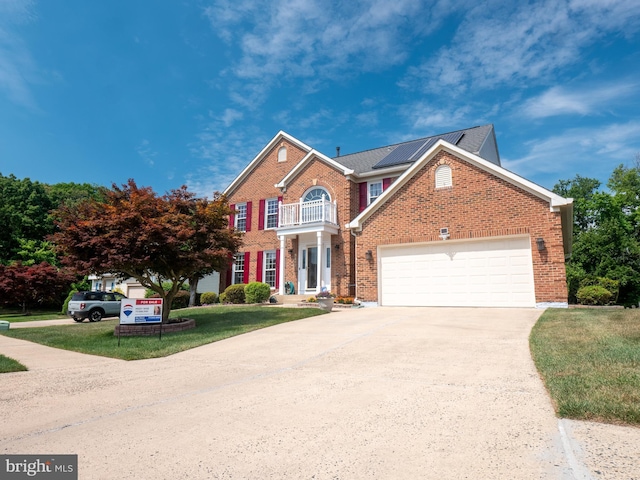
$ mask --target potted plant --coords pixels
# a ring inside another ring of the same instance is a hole
[[[331,311],[333,307],[334,301],[334,297],[328,290],[324,289],[316,295],[316,299],[320,308],[326,311]]]

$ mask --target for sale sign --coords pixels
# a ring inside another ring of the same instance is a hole
[[[120,324],[137,324],[158,323],[162,323],[162,317],[163,299],[130,299],[126,298],[121,300]]]

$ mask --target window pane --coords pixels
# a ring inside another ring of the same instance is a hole
[[[266,223],[265,228],[276,228],[278,223],[278,199],[271,199],[266,201]]]
[[[236,219],[236,229],[240,231],[246,231],[246,221],[247,207],[246,203],[236,205],[236,209],[237,211],[235,219]]]
[[[276,256],[275,252],[265,252],[264,268],[265,268],[264,282],[271,286],[271,287],[275,287],[276,273]]]
[[[373,202],[382,192],[382,182],[375,182],[377,183],[373,183],[369,184],[369,204]]]

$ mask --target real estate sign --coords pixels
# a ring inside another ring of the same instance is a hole
[[[132,299],[126,298],[121,301],[120,324],[137,324],[162,323],[162,316],[163,300],[154,298],[150,299]]]

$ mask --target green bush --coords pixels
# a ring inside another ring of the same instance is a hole
[[[61,314],[66,315],[68,310],[68,305],[73,295],[78,292],[78,290],[72,289],[69,293],[64,302],[62,308]]]
[[[619,292],[620,288],[620,281],[611,279],[606,277],[600,277],[593,275],[587,275],[582,279],[580,283],[580,287],[597,286],[601,287],[607,290],[611,293],[611,298],[610,303],[615,303],[618,299]]]
[[[589,285],[580,288],[577,292],[577,299],[580,304],[587,305],[605,305],[609,304],[613,296],[611,292],[602,286],[596,285]]]
[[[269,298],[271,294],[271,289],[269,285],[265,283],[259,282],[252,282],[247,284],[244,290],[246,303],[250,304],[266,302]]]
[[[225,296],[226,303],[239,304],[245,304],[245,292],[244,287],[245,289],[246,284],[234,284],[236,285],[231,285],[226,288],[224,292]]]
[[[200,301],[201,304],[214,304],[218,302],[218,294],[214,292],[205,292],[201,294]]]
[[[224,292],[220,294],[218,299],[219,301],[219,303],[223,304],[227,303],[227,296]]]
[[[184,308],[188,307],[189,303],[190,296],[189,292],[180,289],[177,293],[172,302],[171,307],[172,310],[177,309]],[[147,298],[160,298],[160,294],[155,293]]]

